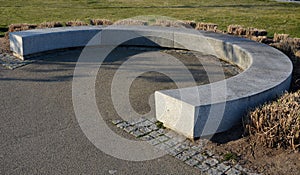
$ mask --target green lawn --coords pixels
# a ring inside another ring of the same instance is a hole
[[[300,4],[288,3],[282,3],[266,0],[242,0],[238,1],[234,0],[166,0],[96,0],[31,0],[27,1],[21,0],[0,0],[0,34],[6,31],[9,24],[16,23],[39,23],[49,21],[58,21],[65,22],[71,20],[80,20],[87,21],[92,18],[105,18],[113,21],[140,15],[158,15],[167,16],[182,20],[193,20],[199,22],[211,22],[219,24],[219,28],[224,29],[230,24],[240,24],[246,27],[254,27],[267,29],[272,37],[273,32],[282,33],[288,33],[295,37],[300,37]]]

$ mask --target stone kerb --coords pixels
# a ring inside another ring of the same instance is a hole
[[[126,35],[134,35],[138,37],[121,45],[132,46],[160,47],[192,50],[214,55],[220,58],[233,63],[244,69],[243,73],[222,81],[200,86],[191,87],[180,89],[159,91],[155,92],[155,98],[156,118],[164,123],[164,125],[190,138],[194,138],[227,130],[240,121],[247,110],[274,98],[289,89],[291,80],[292,64],[288,57],[279,51],[266,45],[245,39],[232,36],[189,29],[169,28],[142,26],[113,26],[105,29],[100,26],[83,26],[79,27],[71,27],[48,29],[41,29],[10,33],[10,42],[11,50],[22,59],[32,55],[51,50],[68,48],[73,47],[84,47],[92,37],[101,31],[99,42],[93,45],[113,45],[122,37],[126,38]],[[224,106],[224,113],[213,112],[211,115],[211,109],[218,109]]]

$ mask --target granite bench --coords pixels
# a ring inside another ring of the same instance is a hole
[[[245,39],[227,35],[193,30],[194,29],[171,28],[140,26],[112,26],[108,27],[96,26],[85,26],[81,27],[68,27],[48,29],[41,29],[10,33],[10,47],[16,56],[22,59],[26,59],[33,55],[52,50],[76,47],[83,47],[87,45],[117,45],[172,48],[179,49],[184,49],[202,52],[236,64],[244,70],[242,73],[228,79],[209,84],[199,86],[168,90],[155,91],[155,100],[156,118],[166,126],[190,138],[197,138],[201,136],[208,135],[228,130],[234,125],[239,123],[248,110],[275,98],[280,95],[290,87],[292,69],[292,64],[288,57],[279,51],[269,46]],[[93,38],[94,42],[88,43]]]

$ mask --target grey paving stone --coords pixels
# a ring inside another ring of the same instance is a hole
[[[207,157],[201,154],[197,154],[192,157],[200,162],[204,162],[202,161],[206,160]]]
[[[154,139],[154,138],[148,135],[143,135],[145,136],[141,136],[140,139],[144,141],[149,141]]]
[[[172,131],[167,132],[165,135],[171,138],[178,137],[179,135],[179,134],[171,130]],[[183,137],[185,138],[184,135]]]
[[[191,140],[187,139],[182,143],[184,144],[191,147],[191,146],[195,145],[194,144]]]
[[[136,124],[141,122],[146,119],[138,118],[140,119],[133,119],[126,121],[131,125],[136,125]]]
[[[175,157],[181,160],[181,161],[185,161],[191,158],[191,157],[186,155],[182,153],[179,154],[175,156]]]
[[[153,132],[149,133],[149,135],[155,138],[156,138],[160,135],[162,135],[156,131],[151,131]]]
[[[186,141],[181,143],[180,143],[178,147],[182,148],[180,149],[186,149],[184,150],[189,149],[191,148],[190,142],[189,144],[189,141]]]
[[[123,120],[115,119],[117,120],[112,120],[112,122],[115,126],[116,125],[123,122]]]
[[[181,153],[183,152],[174,148],[170,148],[168,151],[168,152],[170,155],[175,157],[176,156]]]
[[[180,143],[178,142],[172,138],[173,139],[170,139],[164,143],[168,145],[171,147],[174,147],[178,144]]]
[[[173,139],[179,142],[183,142],[187,140],[186,137],[185,137],[181,135],[177,135],[173,137]],[[169,133],[169,132],[168,131],[168,133]]]
[[[242,174],[253,175],[259,175],[259,173],[251,172],[251,171],[247,169],[242,167],[241,165],[237,164],[238,165],[234,166],[234,168],[242,172]]]
[[[190,148],[198,151],[199,151],[199,152],[203,150],[204,146],[199,145],[195,145]]]
[[[223,173],[218,170],[219,169],[213,168],[211,168],[207,170],[207,174],[212,175],[222,175]]]
[[[154,146],[160,143],[157,139],[151,139],[153,140],[149,140],[148,143]]]
[[[219,171],[224,173],[225,172],[231,168],[230,166],[223,164],[225,163],[221,163],[217,165],[217,168]]]
[[[211,157],[218,160],[222,160],[224,158],[220,157],[222,156],[216,155],[215,154]]]
[[[135,129],[133,130],[139,130],[140,127],[138,127],[135,125],[129,125],[131,126]]]
[[[205,151],[208,156],[211,157],[214,155],[212,151],[207,150]]]
[[[162,136],[157,136],[159,137],[155,138],[161,142],[165,142],[169,140],[170,138],[164,135],[160,135]]]
[[[131,125],[129,124],[125,121],[123,122],[122,122],[116,125],[118,128],[125,129],[123,128],[127,127]]]
[[[201,172],[205,172],[211,168],[206,164],[203,163],[196,166],[199,170],[200,169]]]
[[[234,168],[231,168],[224,174],[229,175],[241,175],[242,173],[242,172]]]
[[[234,162],[228,161],[223,161],[222,163],[227,166],[233,167],[235,164],[232,163]]]
[[[164,151],[168,151],[170,147],[167,145],[163,143],[160,143],[154,146],[159,149]]]
[[[182,152],[186,150],[187,148],[187,147],[181,144],[176,145],[174,148],[177,149],[177,150]]]
[[[142,132],[138,130],[134,130],[134,131],[130,133],[136,137],[140,137],[144,135],[144,133],[142,133]]]
[[[243,168],[241,165],[237,164],[233,167],[236,169],[240,171],[247,172],[247,169]]]
[[[137,126],[142,127],[146,127],[152,125],[153,123],[148,120],[144,120],[144,121],[136,124]]]
[[[181,153],[176,155],[176,158],[181,159],[179,160],[185,161],[189,159],[194,155],[197,153],[193,150],[186,150],[182,152]]]
[[[166,134],[167,132],[167,131],[161,128],[158,130],[157,131],[158,133],[162,135],[162,134]]]
[[[204,163],[205,163],[212,167],[213,166],[217,165],[219,162],[217,159],[211,158],[209,158],[205,160]]]
[[[151,118],[148,120],[155,124],[157,121],[157,119],[155,118]]]
[[[198,152],[194,150],[190,149],[187,150],[182,153],[184,154],[191,157],[197,154],[198,154]]]
[[[131,126],[128,126],[124,128],[124,132],[125,130],[128,134],[129,133],[136,130],[135,128]]]
[[[199,161],[192,158],[190,159],[185,161],[185,163],[191,166],[195,166],[200,163],[199,162]]]
[[[139,127],[139,131],[145,134],[147,134],[153,131],[147,127]]]
[[[157,131],[159,128],[154,124],[153,124],[148,127],[148,128],[153,131]]]

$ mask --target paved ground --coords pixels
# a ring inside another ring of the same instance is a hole
[[[199,170],[192,168],[184,163],[168,155],[154,160],[142,162],[132,162],[117,159],[102,152],[95,147],[85,136],[79,127],[73,110],[72,101],[72,77],[75,64],[81,50],[75,50],[51,55],[43,56],[44,60],[35,62],[31,64],[13,70],[9,70],[0,66],[0,149],[0,174],[199,174]],[[100,108],[104,107],[105,119],[112,130],[124,137],[134,139],[134,137],[119,129],[113,126],[110,120],[117,119],[115,113],[111,113],[111,107],[106,103],[105,94],[109,93],[108,84],[97,91],[97,99]],[[132,102],[139,104],[135,107],[142,112],[150,111],[147,103]],[[107,76],[103,76],[104,79],[98,77],[98,81],[110,79],[113,72],[106,71]],[[148,92],[152,92],[154,88],[149,86]],[[173,83],[164,78],[169,85]],[[113,66],[108,61],[107,66]],[[148,81],[148,85],[153,83],[153,81]]]

